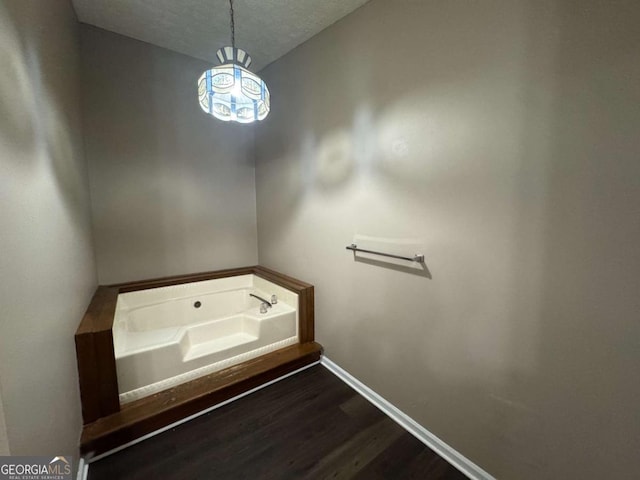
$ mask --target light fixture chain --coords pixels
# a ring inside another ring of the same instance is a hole
[[[234,13],[233,0],[229,0],[230,6],[230,15],[231,37],[231,43],[234,50],[234,57],[235,55],[235,30]]]

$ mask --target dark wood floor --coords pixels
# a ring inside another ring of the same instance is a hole
[[[89,470],[88,480],[151,479],[311,479],[431,479],[460,480],[466,477],[400,427],[334,375],[320,365],[311,368],[173,429],[91,464]]]

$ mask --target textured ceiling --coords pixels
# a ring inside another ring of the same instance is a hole
[[[217,64],[215,53],[219,47],[230,44],[229,0],[72,0],[80,22],[92,25]],[[369,0],[234,0],[236,45],[249,53],[253,60],[251,70],[258,71]]]

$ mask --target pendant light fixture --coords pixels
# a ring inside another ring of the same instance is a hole
[[[243,50],[235,47],[235,30],[233,0],[229,0],[230,10],[231,45],[220,48],[216,53],[221,65],[205,71],[198,80],[198,93],[200,106],[207,113],[223,121],[233,121],[241,123],[250,123],[258,120],[262,120],[268,115],[270,108],[270,96],[268,88],[261,78],[248,70],[252,58]]]

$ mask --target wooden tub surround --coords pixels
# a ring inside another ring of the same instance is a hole
[[[89,457],[108,451],[265,383],[320,359],[322,346],[314,342],[314,286],[260,266],[247,267],[133,282],[98,287],[76,332],[75,339],[83,420],[83,429],[80,444],[81,454]],[[249,274],[253,274],[298,294],[298,319],[299,343],[264,355],[120,406],[112,330],[118,295],[121,293]]]

